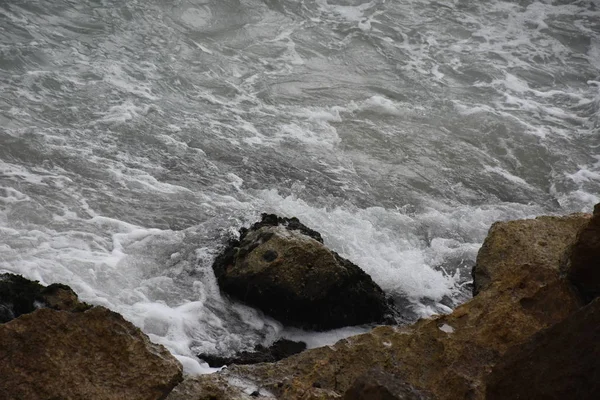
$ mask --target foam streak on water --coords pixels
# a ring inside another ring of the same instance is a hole
[[[323,234],[326,244],[364,268],[386,291],[407,306],[406,319],[446,312],[469,296],[469,271],[489,226],[497,220],[590,210],[600,194],[600,5],[594,0],[560,1],[300,0],[52,1],[0,0],[0,270],[20,273],[44,283],[61,282],[71,285],[84,300],[116,310],[178,356],[189,373],[211,371],[194,357],[199,351],[228,355],[283,336],[304,339],[314,347],[366,329],[362,327],[317,334],[293,330],[221,295],[211,269],[212,260],[227,236],[267,211],[297,217]]]

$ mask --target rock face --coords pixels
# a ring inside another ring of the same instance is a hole
[[[423,393],[416,390],[412,387],[399,379],[395,376],[378,369],[374,369],[359,377],[345,393],[342,400],[425,400],[428,398]]]
[[[534,265],[538,264],[553,265],[558,265],[565,251],[572,242],[577,233],[589,220],[586,214],[575,214],[565,217],[555,217],[543,216],[535,219],[503,222],[494,223],[478,254],[476,264],[473,270],[474,287],[473,292],[474,296],[491,284],[497,274],[515,265]]]
[[[600,204],[596,204],[593,216],[585,226],[580,231],[575,242],[568,252],[567,263],[563,268],[569,279],[579,291],[584,301],[589,302],[595,298],[600,296]]]
[[[232,364],[245,365],[266,362],[274,362],[306,350],[306,343],[302,342],[297,342],[285,339],[280,339],[268,347],[257,345],[252,352],[244,351],[232,357],[222,357],[205,354],[199,354],[198,357],[208,363],[210,367],[214,368]]]
[[[76,312],[85,310],[91,307],[85,303],[79,301],[77,296],[68,286],[60,284],[52,284],[47,287],[40,284],[36,281],[29,280],[19,275],[5,273],[0,275],[0,323],[5,323],[24,314],[30,313],[39,308],[48,307],[57,310],[63,310]]]
[[[565,399],[592,400],[600,399],[600,298],[596,300],[561,322],[536,334],[525,343],[510,349],[499,363],[494,368],[487,380],[486,400],[536,399],[559,400]]]
[[[142,332],[117,314],[102,307],[94,307],[86,311],[76,313],[43,308],[22,316],[0,326],[0,399],[17,399],[38,400],[57,399],[138,400],[164,399],[169,392],[182,378],[182,366],[163,346],[151,343]]]
[[[310,350],[275,363],[230,367],[218,374],[196,378],[182,384],[184,388],[213,384],[217,378],[221,382],[235,382],[237,378],[249,380],[280,399],[340,399],[358,378],[373,368],[380,368],[418,390],[424,390],[431,398],[452,400],[459,399],[479,400],[485,397],[485,378],[492,368],[511,347],[525,342],[536,333],[561,321],[581,307],[582,303],[576,292],[566,279],[562,279],[559,270],[559,261],[566,247],[575,239],[578,229],[588,221],[589,215],[575,215],[562,218],[551,217],[495,224],[490,231],[485,247],[478,257],[478,269],[486,272],[484,282],[476,282],[480,290],[478,295],[449,314],[432,319],[421,320],[412,326],[402,327],[381,326],[368,333],[343,340],[334,345]]]
[[[392,312],[389,302],[381,289],[362,269],[324,247],[320,234],[301,224],[296,218],[289,219],[264,214],[261,222],[257,223],[248,230],[243,229],[239,240],[234,240],[216,260],[213,266],[221,290],[240,300],[258,308],[285,324],[316,330],[323,330],[367,323],[383,323]]]
[[[269,396],[266,392],[257,390],[252,384],[248,385],[246,381],[238,379],[229,381],[224,377],[218,374],[210,374],[212,375],[191,376],[187,377],[184,382],[173,389],[165,400],[254,400],[257,398],[274,398],[274,396]]]

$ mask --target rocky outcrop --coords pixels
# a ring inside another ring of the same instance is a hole
[[[84,311],[90,308],[91,306],[78,300],[77,294],[68,286],[61,284],[52,284],[46,287],[40,284],[36,281],[29,280],[19,275],[5,273],[0,275],[0,323],[5,323],[24,314],[30,313],[39,308],[48,307],[57,310],[62,310],[75,312]]]
[[[389,301],[379,286],[360,268],[324,246],[320,234],[301,224],[295,217],[290,219],[264,214],[262,220],[250,228],[241,230],[239,240],[233,240],[215,261],[213,267],[221,290],[242,301],[261,310],[285,324],[316,330],[322,330],[368,323],[382,323],[393,314]]]
[[[270,346],[266,347],[262,345],[256,345],[253,351],[243,351],[231,357],[223,357],[207,354],[199,354],[198,357],[214,368],[232,364],[244,365],[268,362],[275,362],[306,350],[306,343],[302,342],[297,342],[285,339],[280,339]]]
[[[423,393],[418,391],[395,376],[389,373],[384,372],[379,369],[374,369],[359,377],[345,393],[342,400],[425,400],[429,398]]]
[[[600,204],[596,204],[592,218],[589,221],[580,231],[574,244],[572,245],[566,258],[566,263],[562,268],[571,282],[578,290],[585,302],[590,302],[595,298],[600,296]]]
[[[166,400],[254,400],[258,398],[266,398],[275,399],[273,395],[263,390],[259,390],[257,386],[251,383],[246,380],[237,378],[229,380],[223,376],[217,373],[209,375],[193,376],[189,376],[169,394]]]
[[[94,307],[84,312],[69,312],[43,308],[0,325],[0,399],[10,399],[45,400],[49,399],[142,400],[164,399],[169,392],[182,378],[182,366],[163,346],[151,343],[146,335],[118,314],[101,307]]]
[[[485,378],[494,366],[512,346],[523,344],[536,333],[561,321],[581,307],[581,300],[567,280],[560,278],[559,262],[567,246],[573,242],[579,228],[588,222],[589,215],[575,215],[562,218],[550,217],[494,224],[477,261],[479,271],[485,271],[484,280],[476,283],[480,293],[470,301],[457,308],[450,314],[420,321],[411,326],[401,327],[381,326],[368,333],[343,340],[334,345],[310,350],[275,363],[244,366],[232,366],[215,375],[193,378],[183,383],[183,389],[220,383],[233,391],[232,382],[244,379],[281,399],[336,399],[341,397],[359,377],[374,368],[380,368],[418,390],[424,390],[434,399],[483,399],[485,395]]]
[[[575,214],[564,217],[541,216],[535,219],[503,222],[494,223],[478,254],[475,267],[473,269],[473,295],[477,295],[482,290],[488,287],[495,279],[497,274],[502,273],[508,268],[512,268],[516,265],[559,265],[564,253],[582,227],[587,224],[590,215],[584,214]]]
[[[596,299],[592,303],[555,325],[536,334],[523,344],[511,348],[494,368],[487,380],[486,399],[491,400],[535,399],[560,400],[566,399],[589,400],[600,399],[600,299]]]

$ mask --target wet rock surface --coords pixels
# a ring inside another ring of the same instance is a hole
[[[46,400],[50,399],[141,400],[163,399],[182,378],[182,366],[163,346],[151,343],[146,335],[118,314],[101,307],[94,307],[84,312],[71,312],[42,308],[0,325],[0,399]]]
[[[320,234],[302,224],[296,218],[283,218],[272,215],[263,214],[262,220],[250,228],[241,230],[239,240],[232,240],[223,252],[215,260],[213,268],[221,290],[237,299],[261,310],[285,324],[313,330],[323,330],[359,324],[392,322],[393,310],[383,291],[362,269],[325,247]]]
[[[90,308],[91,306],[78,300],[78,296],[69,286],[56,283],[45,287],[38,282],[29,280],[19,275],[5,273],[0,275],[0,323],[5,323],[24,314],[30,313],[40,308],[48,307],[57,310],[62,310],[76,312],[84,311]]]
[[[589,302],[600,296],[600,204],[596,204],[592,218],[589,221],[580,231],[574,244],[572,245],[566,258],[566,265],[562,268],[566,273],[568,278],[578,290],[585,302]]]
[[[600,399],[600,298],[596,300],[559,323],[536,334],[523,344],[511,348],[494,368],[487,380],[486,399],[490,400],[535,399],[559,400],[566,399],[591,400]]]
[[[408,384],[404,382],[396,376],[385,372],[380,369],[372,369],[357,379],[345,393],[342,400],[426,400],[430,398],[420,391],[418,391]]]
[[[199,354],[198,357],[208,363],[210,367],[219,367],[234,364],[243,365],[267,362],[275,362],[306,350],[306,344],[303,342],[297,342],[285,339],[280,339],[268,347],[257,345],[254,350],[250,352],[246,351],[242,352],[231,357],[223,357],[207,354]]]

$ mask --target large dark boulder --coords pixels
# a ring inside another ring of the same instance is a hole
[[[150,342],[147,336],[121,316],[102,307],[94,307],[84,312],[59,311],[48,308],[42,308],[0,325],[0,399],[46,400],[51,399],[140,400],[163,400],[174,386],[182,380],[182,366],[163,346]]]
[[[566,265],[562,266],[564,272],[566,272],[568,279],[578,290],[581,296],[585,302],[589,302],[600,295],[600,203],[594,207],[594,212],[588,223],[580,230],[574,243],[569,250],[566,261]]]
[[[486,400],[562,400],[566,399],[591,400],[600,399],[600,298],[591,303],[552,327],[542,330],[523,344],[511,348],[493,369],[487,380]]]
[[[241,230],[239,240],[232,240],[214,262],[213,268],[222,291],[252,306],[256,307],[285,324],[316,330],[323,330],[368,323],[383,323],[392,313],[389,301],[380,287],[360,268],[324,246],[320,234],[302,224],[295,218],[281,218],[274,215],[263,214],[262,220],[250,228]]]
[[[0,323],[5,323],[24,314],[31,313],[37,309],[47,307],[57,310],[74,311],[84,311],[92,307],[87,304],[79,301],[77,295],[69,286],[56,283],[45,287],[38,282],[29,280],[19,275],[4,273],[0,275]]]

